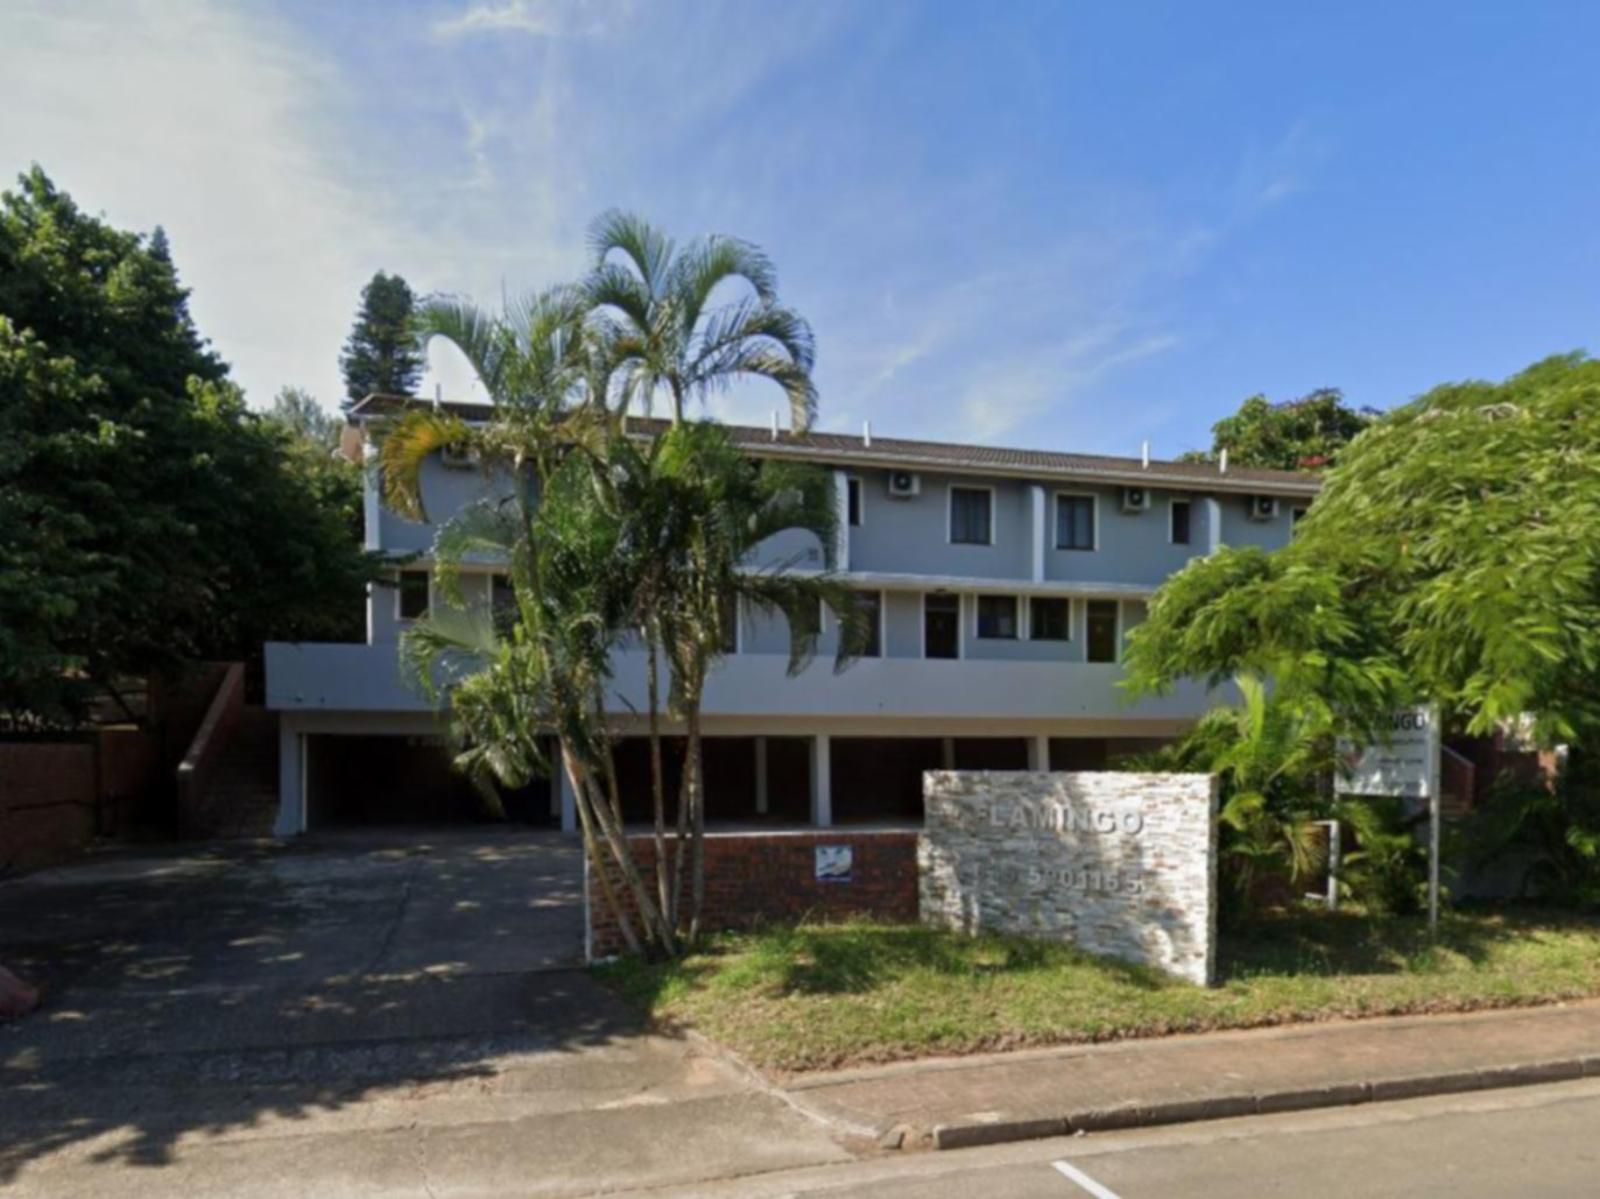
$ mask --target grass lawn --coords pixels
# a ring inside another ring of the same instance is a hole
[[[803,926],[716,938],[698,955],[664,966],[624,960],[597,971],[603,980],[661,1021],[689,1025],[767,1068],[798,1071],[922,1056],[1387,1014],[1471,1010],[1600,995],[1600,920],[1521,911],[1447,915],[1438,945],[1430,945],[1422,919],[1375,920],[1356,914],[1296,914],[1267,919],[1244,934],[1223,937],[1218,987],[1205,990],[1147,970],[1054,945],[995,935],[973,938],[915,927],[851,923]]]

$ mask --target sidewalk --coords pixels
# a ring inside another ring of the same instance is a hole
[[[1600,1076],[1600,1001],[1533,1009],[1334,1023],[933,1060],[797,1077],[786,1088],[795,1104],[859,1136],[873,1136],[886,1148],[955,1148],[1074,1133],[1296,1110]]]

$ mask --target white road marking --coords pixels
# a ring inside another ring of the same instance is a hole
[[[1121,1199],[1118,1195],[1066,1161],[1058,1160],[1051,1164],[1060,1173],[1097,1199]]]

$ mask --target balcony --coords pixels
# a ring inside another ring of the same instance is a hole
[[[864,659],[835,674],[831,660],[818,659],[796,677],[786,676],[784,655],[751,653],[727,657],[709,677],[704,705],[707,718],[752,717],[947,719],[952,720],[1188,720],[1200,715],[1210,703],[1203,687],[1184,685],[1169,695],[1129,705],[1115,686],[1122,673],[1117,665],[1051,662],[890,658]],[[394,645],[266,644],[266,706],[284,711],[423,713],[431,703],[402,680]],[[641,651],[619,653],[614,677],[619,711],[644,710],[646,658]]]

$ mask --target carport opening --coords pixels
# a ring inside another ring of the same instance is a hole
[[[308,825],[313,830],[399,824],[482,824],[500,820],[484,797],[451,763],[449,749],[442,739],[428,736],[310,734],[306,739],[306,797]],[[516,790],[498,788],[507,822],[532,826],[549,826],[558,822],[552,811],[552,788],[548,778],[538,778]]]
[[[767,784],[764,811],[758,783],[759,754],[756,737],[703,737],[702,745],[706,822],[725,826],[764,825],[796,825],[808,823],[810,808],[810,755],[807,737],[766,737],[765,742]],[[625,822],[644,826],[654,821],[649,738],[631,736],[616,743],[614,753]],[[669,825],[675,825],[686,751],[686,737],[668,736],[661,738],[664,781],[664,807]]]

